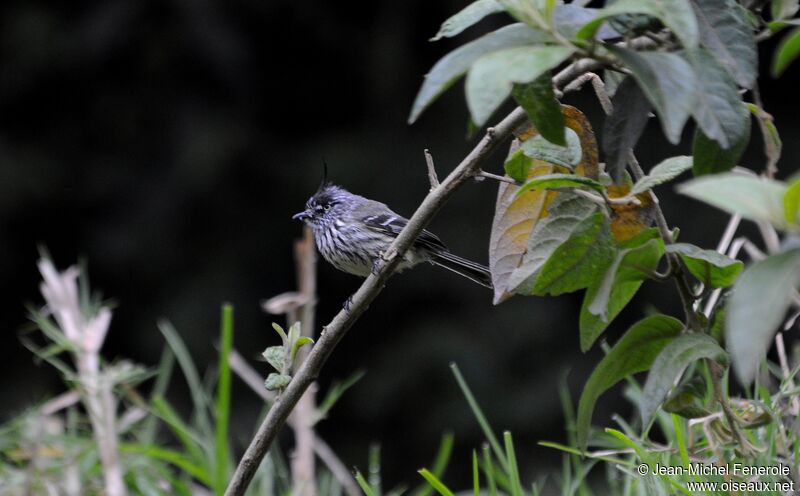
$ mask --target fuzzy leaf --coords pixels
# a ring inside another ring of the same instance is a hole
[[[273,368],[279,372],[281,372],[284,370],[285,362],[285,357],[284,348],[281,346],[271,346],[266,349],[262,354],[262,355],[266,360]]]
[[[791,302],[793,292],[800,283],[800,249],[794,249],[756,262],[746,269],[736,283],[726,308],[725,323],[725,337],[727,349],[731,353],[734,371],[742,385],[748,385],[753,381]]]
[[[664,245],[662,240],[658,238],[656,230],[650,229],[624,244],[624,248],[620,249],[598,285],[592,285],[586,295],[584,305],[589,302],[587,310],[590,315],[597,317],[606,325],[610,322],[609,314],[612,309],[616,311],[611,318],[623,308],[611,308],[614,291],[630,283],[640,283],[649,277],[656,268],[660,259],[664,252]],[[581,348],[584,352],[588,350],[605,327],[597,325],[591,327],[581,326]],[[582,315],[581,323],[585,320]],[[634,295],[630,294],[628,300]]]
[[[676,380],[691,363],[703,358],[712,359],[724,365],[728,364],[728,355],[715,340],[707,335],[698,333],[692,333],[679,336],[665,346],[653,362],[644,387],[640,404],[640,412],[645,430],[649,425],[653,415],[664,400]]]
[[[539,221],[548,203],[555,196],[554,192],[540,191],[530,191],[517,197],[518,186],[505,183],[500,183],[490,238],[489,263],[494,291],[493,304],[498,304],[511,296],[511,289],[508,284],[509,278],[520,264],[528,248],[528,241],[532,230]],[[553,173],[553,165],[531,159],[519,152],[514,155],[529,163],[524,168],[530,178]]]
[[[708,49],[733,77],[740,86],[751,89],[757,76],[758,58],[755,36],[744,11],[735,0],[692,0],[692,5],[700,30],[700,44]]]
[[[444,37],[452,37],[457,35],[489,15],[500,12],[504,10],[503,6],[496,0],[476,0],[460,11],[446,20],[441,26],[437,34],[429,41],[436,41]]]
[[[733,173],[723,173],[710,176],[705,176],[693,179],[679,186],[678,191],[683,194],[707,203],[732,214],[738,214],[747,220],[771,222],[776,228],[782,229],[786,227],[784,217],[782,200],[786,189],[786,185],[774,180],[748,175]]]
[[[534,286],[539,272],[555,251],[588,224],[591,225],[596,223],[594,215],[599,213],[597,205],[587,199],[566,193],[559,193],[547,208],[547,215],[540,220],[532,230],[527,240],[526,250],[516,268],[509,277],[507,283],[510,291],[522,294],[534,294]]]
[[[466,97],[471,116],[476,125],[483,126],[492,114],[506,99],[510,94],[514,83],[529,83],[564,62],[574,52],[572,48],[561,46],[518,46],[493,52],[478,59],[469,70],[466,81]]]
[[[646,97],[633,78],[627,76],[617,87],[612,100],[613,106],[613,112],[604,120],[603,141],[603,146],[606,156],[606,170],[611,176],[615,183],[620,183],[626,166],[629,150],[634,148],[645,128],[651,108],[650,104]]]
[[[566,129],[566,146],[560,146],[545,139],[538,134],[523,142],[520,149],[526,156],[556,165],[562,166],[572,170],[581,162],[582,154],[581,145],[578,135],[571,129]]]
[[[578,226],[572,236],[564,243],[558,247],[542,267],[536,279],[534,290],[534,294],[541,295],[556,295],[567,293],[586,288],[597,279],[602,277],[614,256],[614,246],[609,223],[607,217],[602,212],[597,212]]]
[[[285,388],[291,380],[291,376],[284,374],[270,373],[267,378],[265,382],[265,388],[270,391],[273,391]]]
[[[743,269],[743,262],[732,259],[714,250],[706,250],[687,243],[674,243],[666,247],[666,252],[678,254],[683,260],[688,270],[694,277],[708,286],[716,288],[728,287],[734,283]]]
[[[695,176],[725,172],[729,171],[737,164],[749,142],[751,133],[751,121],[745,107],[742,117],[744,125],[741,136],[733,137],[734,141],[728,149],[724,149],[719,143],[705,136],[700,127],[695,130],[693,145],[693,155],[694,159],[693,172]]]
[[[587,23],[593,20],[599,13],[601,9],[583,7],[573,4],[565,4],[561,5],[557,5],[553,14],[553,22],[558,32],[567,38],[574,38],[580,29]],[[601,40],[620,37],[620,33],[614,30],[611,26],[604,24],[599,28],[595,34],[595,38]]]
[[[695,72],[695,97],[692,114],[705,136],[717,142],[724,149],[728,149],[735,143],[740,141],[746,129],[749,116],[740,98],[736,84],[724,68],[709,52],[703,49],[685,52],[686,57]]]
[[[660,184],[670,181],[685,171],[692,168],[693,161],[692,157],[686,156],[676,156],[664,160],[652,168],[650,172],[635,183],[631,190],[631,194],[635,194],[643,193]]]
[[[656,315],[646,318],[633,325],[619,340],[593,371],[584,388],[579,401],[576,424],[578,447],[583,450],[586,448],[592,415],[596,402],[601,394],[629,375],[648,370],[661,350],[683,330],[683,324],[677,319],[664,315]]]
[[[547,71],[532,82],[521,84],[515,84],[512,91],[512,95],[519,105],[525,110],[534,126],[541,136],[551,143],[561,146],[568,146],[565,134],[565,122],[560,105],[554,94],[551,72]]]
[[[516,23],[504,27],[483,36],[454,50],[443,57],[433,66],[426,76],[413,104],[408,122],[413,123],[429,105],[470,69],[477,59],[485,55],[505,48],[542,43],[550,40],[549,35],[533,29],[521,23]]]
[[[315,342],[312,338],[304,336],[300,336],[294,343],[292,349],[292,360],[295,361],[297,353],[301,347],[308,344],[312,344]]]
[[[619,0],[601,9],[596,18],[582,27],[575,36],[584,39],[592,38],[605,20],[611,17],[623,14],[645,14],[656,18],[673,31],[685,48],[693,48],[698,45],[699,35],[697,21],[688,0]]]
[[[692,113],[695,96],[695,76],[691,66],[679,54],[659,52],[637,52],[611,45],[606,48],[622,61],[632,74],[656,111],[661,121],[665,135],[671,143],[676,144],[680,141],[681,132],[688,118]]]

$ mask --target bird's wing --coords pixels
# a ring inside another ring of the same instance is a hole
[[[393,237],[397,237],[401,231],[407,225],[408,220],[398,215],[382,214],[368,216],[362,219],[365,225],[369,228],[389,235]],[[415,241],[415,245],[427,248],[436,251],[448,249],[436,235],[424,229]]]

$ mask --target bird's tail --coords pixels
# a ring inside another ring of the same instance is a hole
[[[491,289],[493,286],[490,272],[488,268],[482,265],[478,264],[457,256],[447,251],[441,251],[433,254],[431,262],[437,265],[443,267],[463,276],[483,286]]]

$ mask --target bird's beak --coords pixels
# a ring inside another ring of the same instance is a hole
[[[303,211],[293,215],[291,219],[304,221],[311,217],[311,214],[306,210]]]

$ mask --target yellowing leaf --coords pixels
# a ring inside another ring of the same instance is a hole
[[[614,236],[619,244],[630,239],[642,232],[651,225],[655,217],[656,210],[650,194],[646,192],[635,196],[641,204],[637,205],[632,203],[611,205],[612,213],[612,223],[611,228]],[[622,184],[624,185],[610,185],[607,190],[607,193],[610,198],[622,198],[629,194],[631,186]]]
[[[547,216],[547,208],[556,196],[557,192],[542,190],[532,190],[515,197],[520,187],[502,182],[499,188],[490,240],[489,261],[494,289],[494,304],[498,304],[511,297],[510,276],[520,265],[528,249],[530,233],[538,221]],[[599,176],[598,155],[597,142],[590,124],[584,115],[577,108],[566,105],[560,105],[565,119],[565,125],[577,134],[581,147],[581,159],[575,169],[575,174],[597,180]],[[570,171],[564,167],[527,157],[517,157],[518,160],[526,159],[530,161],[527,179],[554,173],[569,173]],[[535,128],[529,126],[516,133],[517,140],[524,142],[539,134]]]
[[[582,112],[573,106],[566,105],[562,105],[562,112],[565,118],[565,125],[576,133],[580,140],[582,153],[581,162],[575,167],[575,174],[598,180],[599,174],[599,158],[597,141],[592,128],[588,120]]]
[[[490,239],[489,262],[494,290],[493,304],[499,304],[511,296],[507,286],[509,277],[519,265],[528,247],[528,238],[533,228],[546,212],[546,208],[556,193],[543,190],[533,190],[516,197],[519,186],[501,182],[499,189]],[[552,173],[554,168],[551,164],[531,159],[532,165],[528,173],[529,178]]]

